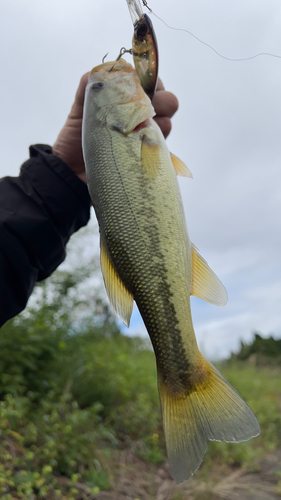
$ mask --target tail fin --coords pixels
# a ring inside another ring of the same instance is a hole
[[[186,395],[172,396],[159,375],[159,392],[162,406],[164,429],[166,440],[167,451],[171,472],[177,484],[184,482],[197,470],[201,463],[207,448],[207,440],[234,442],[245,441],[260,434],[259,424],[254,414],[247,404],[217,370],[202,357],[208,372],[208,379],[202,384],[196,387]]]

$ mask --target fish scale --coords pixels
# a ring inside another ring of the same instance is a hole
[[[136,151],[132,156],[131,150],[134,139],[119,145],[119,133],[113,129],[110,142],[105,152],[100,150],[100,141],[96,139],[93,153],[98,162],[107,166],[103,171],[95,173],[96,178],[95,182],[100,188],[98,192],[99,205],[103,214],[101,222],[105,236],[109,253],[115,256],[114,262],[120,276],[134,296],[151,337],[157,360],[158,367],[173,386],[180,385],[179,380],[175,381],[175,368],[179,369],[181,363],[184,367],[184,378],[186,379],[186,370],[189,364],[182,346],[180,350],[181,338],[174,303],[182,304],[182,309],[186,317],[185,324],[189,316],[187,305],[189,299],[186,273],[176,270],[188,268],[186,245],[188,239],[187,232],[182,233],[184,215],[176,175],[171,165],[169,170],[162,168],[156,182],[151,183],[143,169],[140,162],[141,144],[138,140],[135,147]],[[168,278],[168,267],[181,279],[181,283],[177,280],[176,289],[173,294]],[[169,234],[181,243],[181,251],[171,252],[171,245]],[[121,166],[118,159],[114,158],[112,151],[120,149]],[[166,235],[166,239],[162,243],[159,236],[159,226]],[[158,352],[165,353],[169,363],[163,363],[162,357],[157,356]],[[143,285],[144,293],[139,292],[139,283]],[[175,353],[176,359],[173,363],[171,352]],[[157,297],[152,306],[150,297]],[[180,298],[175,300],[174,295],[176,291]],[[103,158],[106,153],[106,163]],[[124,159],[130,157],[130,162]],[[126,240],[131,243],[126,246]],[[151,321],[151,317],[154,321],[154,327]],[[134,169],[134,177],[131,176]]]

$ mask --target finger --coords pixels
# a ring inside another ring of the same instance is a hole
[[[155,116],[154,119],[157,123],[161,129],[164,136],[166,138],[169,134],[171,130],[172,126],[171,120],[167,117],[161,116]]]
[[[169,92],[162,90],[160,90],[155,93],[152,103],[156,112],[157,116],[165,116],[170,118],[174,115],[178,108],[178,101],[175,95]]]
[[[164,87],[162,80],[159,78],[157,83],[156,92],[161,90],[165,90]]]
[[[71,112],[74,114],[78,114],[79,115],[82,113],[83,109],[85,92],[86,86],[88,82],[89,76],[89,72],[87,72],[81,77],[79,85],[75,96],[75,100],[73,104]]]

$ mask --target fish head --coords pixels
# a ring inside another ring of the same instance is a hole
[[[155,112],[150,100],[144,92],[137,74],[131,64],[127,63],[123,58],[118,61],[108,62],[95,67],[91,72],[86,90],[84,110],[84,120],[91,123],[109,127],[126,135],[133,131],[139,125],[146,120],[154,116]]]

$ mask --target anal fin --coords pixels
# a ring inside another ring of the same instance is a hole
[[[100,257],[101,261],[101,267],[105,285],[108,297],[111,305],[113,309],[117,315],[124,323],[128,327],[129,325],[133,307],[133,295],[127,290],[115,269],[109,256],[109,255],[105,244],[101,236],[101,253]]]
[[[199,253],[194,245],[192,243],[192,287],[191,294],[207,302],[211,303],[215,305],[222,306],[226,304],[228,299],[226,290],[225,288],[219,279]]]

